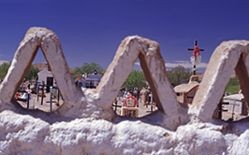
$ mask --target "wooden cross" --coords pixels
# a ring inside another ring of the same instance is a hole
[[[188,48],[188,51],[192,51],[192,57],[194,57],[193,68],[193,75],[196,75],[196,67],[197,63],[196,63],[198,58],[201,54],[202,53],[200,52],[205,50],[200,48],[199,49],[198,42],[196,39],[194,46],[194,48]]]

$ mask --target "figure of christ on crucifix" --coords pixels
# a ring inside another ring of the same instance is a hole
[[[196,71],[197,65],[198,64],[201,62],[201,51],[204,51],[204,49],[199,48],[198,43],[198,42],[196,39],[194,46],[194,48],[188,48],[188,51],[192,51],[192,54],[191,59],[192,65],[193,75],[196,75]]]

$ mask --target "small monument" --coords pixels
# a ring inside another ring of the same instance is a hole
[[[137,97],[132,96],[134,95],[128,94],[126,98],[124,100],[123,107],[122,105],[121,111],[121,115],[124,116],[138,117],[138,102],[136,98]]]
[[[185,105],[191,104],[195,95],[197,90],[198,90],[199,84],[200,79],[201,77],[197,75],[192,75],[190,78],[188,83],[184,83],[179,85],[175,87],[174,86],[174,90],[175,92],[177,97],[177,101],[182,104]]]
[[[177,96],[177,100],[182,104],[186,105],[191,104],[201,81],[201,75],[197,75],[197,65],[201,63],[201,51],[204,51],[204,49],[200,49],[198,45],[198,41],[196,39],[195,43],[194,48],[189,48],[188,51],[192,51],[192,55],[190,58],[192,65],[192,71],[193,71],[188,83],[181,84],[175,87],[174,90]]]

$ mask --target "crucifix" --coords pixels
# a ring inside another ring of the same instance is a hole
[[[194,46],[194,48],[188,48],[188,51],[192,51],[191,61],[192,65],[193,75],[196,75],[196,69],[197,65],[201,62],[201,51],[204,51],[204,49],[199,48],[198,43],[198,42],[196,39]]]

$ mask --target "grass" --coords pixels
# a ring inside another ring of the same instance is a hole
[[[235,94],[239,92],[240,88],[239,84],[237,85],[228,85],[225,90],[227,93],[231,94]]]
[[[237,77],[233,77],[235,78],[231,78],[228,83],[226,88],[225,91],[230,94],[235,94],[239,92],[240,88],[239,81]]]

